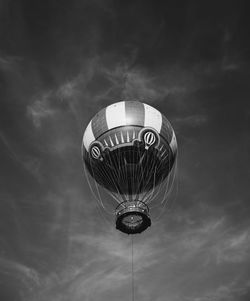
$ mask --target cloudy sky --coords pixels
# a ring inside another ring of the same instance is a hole
[[[250,147],[250,42],[249,15],[247,11],[247,1],[201,1],[59,0],[0,0],[0,300],[7,301],[124,301],[131,300],[131,237],[116,231],[113,223],[107,223],[96,206],[84,176],[80,150],[83,131],[90,119],[100,109],[118,100],[140,100],[153,105],[169,118],[176,132],[179,150],[177,183],[169,206],[159,221],[152,221],[152,227],[140,235],[134,237],[135,300],[154,301],[244,301],[250,300],[250,219],[249,157]]]

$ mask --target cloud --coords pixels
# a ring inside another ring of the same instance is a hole
[[[0,70],[7,72],[11,72],[16,71],[17,66],[18,68],[18,62],[19,64],[21,60],[22,62],[22,58],[17,56],[4,56],[0,57]]]
[[[121,300],[127,300],[127,294],[130,290],[131,282],[131,237],[125,237],[116,231],[108,231],[101,234],[76,234],[72,232],[70,236],[70,241],[72,253],[67,261],[67,264],[62,266],[61,270],[57,273],[53,272],[43,276],[39,280],[40,285],[34,294],[29,296],[27,300],[42,301],[52,301],[56,300],[61,301],[70,299],[75,301],[86,300],[100,300],[103,295],[113,297],[115,301],[115,295],[119,294]],[[159,259],[155,256],[157,252],[155,249],[155,238],[149,237],[140,242],[134,241],[134,271],[138,278],[145,270],[149,270]]]
[[[9,281],[17,281],[22,284],[21,287],[29,290],[33,290],[39,283],[39,275],[34,269],[27,266],[23,264],[13,260],[1,257],[0,260],[0,275],[5,275],[10,275],[9,276],[11,280]],[[1,277],[3,280],[2,276]]]
[[[194,260],[198,260],[205,266],[211,265],[218,266],[233,263],[245,263],[250,261],[250,257],[249,253],[250,247],[250,234],[249,230],[245,228],[241,229],[233,228],[229,227],[230,222],[226,215],[213,218],[210,216],[200,221],[193,219],[190,214],[184,213],[184,215],[173,217],[177,223],[184,224],[180,231],[170,231],[167,233],[160,233],[162,244],[162,249],[167,248],[169,256],[170,262],[179,264],[181,262],[184,264],[191,262]],[[178,229],[177,224],[176,227]]]
[[[8,151],[11,158],[17,162],[26,170],[31,174],[38,180],[40,181],[42,179],[41,170],[41,161],[38,157],[32,156],[28,156],[25,154],[23,154],[23,151],[19,149],[15,143],[15,142],[9,140],[4,133],[0,131],[0,139]]]
[[[66,99],[68,100],[72,100],[72,98],[74,98],[76,94],[77,90],[76,91],[77,80],[71,80],[73,81],[66,82],[66,83],[61,85],[56,92],[56,93],[58,96],[62,101]]]
[[[168,102],[168,107],[172,109],[187,109],[190,105],[190,99],[187,104],[184,99],[202,88],[202,81],[200,77],[201,70],[198,71],[193,68],[188,70],[179,65],[170,65],[156,73],[149,68],[131,65],[134,60],[134,57],[124,60],[116,58],[114,54],[110,53],[109,55],[95,56],[82,60],[79,72],[71,78],[64,81],[60,80],[57,86],[52,89],[43,91],[33,96],[31,102],[27,107],[27,115],[32,121],[34,125],[37,129],[41,128],[43,122],[50,120],[56,116],[60,117],[65,111],[65,107],[69,108],[77,123],[78,129],[82,129],[82,123],[85,117],[88,121],[91,116],[89,112],[96,112],[96,107],[101,108],[116,101],[125,100],[139,100],[151,103],[159,103]],[[206,122],[206,116],[202,114],[191,114],[183,118],[177,118],[177,123],[182,123],[191,126],[197,126]]]
[[[96,235],[72,234],[71,241],[75,242],[80,243],[83,247],[87,245],[96,248],[101,254],[101,258],[112,258],[123,262],[127,264],[131,262],[131,254],[129,251],[131,247],[131,239],[125,239],[116,231],[110,231],[110,234],[106,232],[106,235],[98,236],[100,235]],[[149,267],[156,262],[155,238],[151,237],[146,239],[138,244],[136,239],[134,242],[134,259],[136,263],[136,268],[138,271]]]
[[[181,262],[184,264],[195,259],[199,256],[205,260],[207,255],[209,254],[209,244],[213,242],[217,237],[222,229],[224,229],[224,219],[222,218],[219,219],[205,220],[201,224],[197,224],[197,222],[191,222],[191,218],[188,218],[188,223],[186,227],[180,232],[170,232],[166,234],[162,233],[160,234],[165,238],[163,243],[167,246],[170,260],[172,263],[176,262],[180,263]],[[205,258],[202,257],[205,255]]]
[[[198,127],[202,125],[208,121],[208,117],[206,115],[202,114],[195,114],[193,115],[192,115],[184,117],[178,117],[173,120],[173,121],[177,127],[183,126],[194,127]]]
[[[79,261],[77,265],[64,267],[63,271],[56,273],[51,273],[40,278],[40,285],[35,292],[26,297],[26,300],[39,301],[69,300],[69,299],[77,301],[82,299],[87,300],[92,300],[92,298],[99,299],[104,294],[121,290],[124,286],[124,283],[128,282],[130,275],[130,271],[122,264],[115,264],[108,260],[100,261],[94,259],[84,263]],[[95,254],[94,250],[92,254]],[[103,255],[104,259],[105,255]]]
[[[202,295],[203,296],[188,298],[184,300],[189,301],[213,301],[226,300],[230,301],[241,300],[242,296],[243,300],[248,300],[244,298],[248,293],[249,295],[250,282],[245,281],[241,282],[239,278],[235,280],[228,283],[229,284],[219,285],[217,288],[209,290]]]
[[[160,97],[160,96],[164,96],[161,90],[157,90],[153,82],[154,78],[152,77],[151,77],[141,70],[132,70],[127,72],[126,71],[125,77],[124,88],[122,92],[122,98],[127,99],[125,100],[132,99],[139,99],[137,100],[143,99],[154,100]]]
[[[121,98],[127,100],[138,100],[152,102],[162,101],[169,97],[177,96],[182,97],[197,90],[200,86],[200,81],[194,77],[194,73],[193,70],[188,71],[178,66],[170,66],[164,70],[160,69],[158,73],[153,73],[152,70],[136,66],[135,65],[132,69],[129,64],[115,64],[109,68],[104,68],[104,73],[113,84],[115,86],[120,89]]]
[[[250,231],[248,230],[243,230],[243,231],[236,233],[234,233],[230,235],[230,233],[225,235],[222,240],[218,241],[218,242],[212,249],[216,257],[216,260],[218,264],[229,262],[230,263],[240,263],[248,261],[250,261],[250,257],[249,253],[250,249]]]
[[[103,267],[100,272],[100,270],[94,273],[89,277],[87,277],[84,275],[73,282],[69,290],[69,296],[73,297],[77,301],[86,298],[86,300],[100,299],[105,294],[119,290],[123,287],[124,287],[124,283],[128,282],[130,277],[130,273],[122,268],[117,267],[113,269]],[[121,296],[121,300],[123,299]],[[121,293],[122,296],[122,291]]]
[[[54,116],[56,112],[56,110],[51,107],[50,103],[50,99],[52,95],[52,91],[44,93],[40,98],[39,98],[35,100],[32,104],[27,106],[27,112],[28,116],[32,119],[34,126],[37,128],[41,127],[41,121],[46,118]]]
[[[2,131],[0,131],[0,138],[2,142],[9,152],[9,153],[13,159],[19,161],[18,157],[16,153],[8,140]]]

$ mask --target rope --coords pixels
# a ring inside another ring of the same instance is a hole
[[[134,260],[133,256],[134,258],[133,249],[133,235],[131,235],[131,245],[132,249],[131,247],[132,251],[131,249],[132,264],[131,269],[132,267],[131,271],[132,275],[132,301],[134,301],[135,292],[134,285]]]

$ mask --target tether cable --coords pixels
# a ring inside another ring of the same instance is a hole
[[[133,252],[134,254],[133,247],[133,235],[131,235],[131,266],[132,280],[131,278],[132,282],[132,301],[134,301],[135,292],[134,285],[134,256]]]

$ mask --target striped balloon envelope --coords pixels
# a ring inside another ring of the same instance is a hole
[[[105,203],[101,199],[100,187],[106,190],[114,201],[113,211],[116,216],[116,227],[123,232],[131,234],[140,233],[151,224],[149,213],[150,204],[155,200],[160,190],[166,190],[169,185],[168,179],[176,159],[177,153],[177,145],[175,133],[170,123],[165,116],[161,114],[158,110],[147,104],[136,101],[121,101],[108,106],[96,114],[89,123],[83,135],[82,154],[86,169],[87,175],[90,174],[95,183],[92,186],[92,190],[98,190],[96,195],[103,207],[105,207]]]

